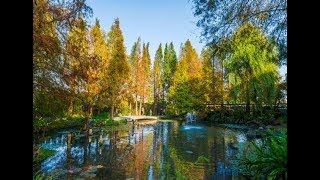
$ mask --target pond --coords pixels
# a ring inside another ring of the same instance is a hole
[[[246,134],[247,128],[235,126],[219,125],[191,124],[185,124],[178,121],[167,121],[153,121],[149,123],[142,121],[131,126],[130,130],[116,131],[95,130],[92,136],[86,136],[76,135],[68,138],[68,131],[64,131],[56,132],[42,142],[41,146],[46,149],[56,150],[58,152],[53,156],[48,158],[39,167],[41,172],[55,179],[74,179],[74,178],[87,179],[171,179],[176,176],[179,179],[243,179],[236,164],[236,156],[249,138]]]

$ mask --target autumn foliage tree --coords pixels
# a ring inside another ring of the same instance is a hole
[[[204,85],[203,87],[205,92],[204,97],[205,95],[205,103],[210,104],[220,104],[224,103],[225,97],[224,99],[225,94],[223,73],[221,65],[221,61],[217,58],[211,56],[212,52],[212,48],[206,48],[208,49],[204,49],[201,53],[201,58],[203,65],[203,70],[204,74],[203,81]]]
[[[173,79],[172,85],[169,90],[169,98],[168,111],[173,114],[186,114],[187,112],[198,111],[202,106],[204,101],[203,78],[203,74],[202,63],[195,50],[192,46],[190,41],[187,40],[181,50],[181,55],[174,74]]]
[[[62,55],[64,51],[64,44],[66,41],[67,35],[76,22],[76,20],[81,16],[85,18],[90,16],[92,13],[92,9],[86,5],[85,0],[73,1],[41,0],[33,0],[33,106],[34,112],[33,110],[34,119],[37,119],[47,117],[62,117],[67,111],[70,93],[65,87],[65,83],[63,80],[63,68],[64,60]]]

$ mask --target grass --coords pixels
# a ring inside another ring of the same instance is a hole
[[[47,118],[43,118],[37,119],[33,121],[33,129],[34,133],[39,132],[51,130],[60,129],[65,129],[69,128],[82,127],[82,126],[84,122],[84,118],[80,117],[64,117],[66,118],[55,119]]]
[[[122,123],[121,124],[110,126],[106,126],[102,128],[106,131],[127,131],[131,129],[132,129],[132,124],[130,123],[126,124]]]
[[[40,118],[33,121],[33,129],[34,133],[51,130],[63,129],[74,128],[81,128],[85,122],[85,118],[81,116],[76,116],[74,117],[66,117],[57,119],[47,118]],[[109,118],[109,112],[105,112],[100,114],[92,116],[93,122],[93,126],[95,127],[114,126],[118,126],[126,123],[125,120],[115,121],[111,121]]]
[[[45,149],[39,148],[35,148],[33,155],[33,164],[35,165],[39,164],[43,161],[49,157],[53,156],[56,152],[57,151]]]

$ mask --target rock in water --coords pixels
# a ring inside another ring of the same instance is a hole
[[[268,129],[272,129],[272,126],[271,125],[267,125],[266,128]]]
[[[105,166],[99,165],[97,165],[97,168],[101,168]]]
[[[255,138],[256,137],[256,133],[255,130],[251,129],[249,129],[247,133],[247,137],[251,138]]]

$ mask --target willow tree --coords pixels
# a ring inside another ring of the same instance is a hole
[[[276,93],[276,87],[278,72],[278,53],[276,48],[261,31],[259,28],[251,24],[247,23],[237,29],[231,38],[230,43],[231,50],[229,55],[225,60],[225,65],[228,72],[230,87],[231,85],[234,100],[240,100],[246,102],[246,112],[250,114],[250,102],[253,101],[260,110],[263,104],[273,105]]]
[[[195,49],[192,47],[191,42],[187,40],[181,50],[180,60],[177,65],[175,73],[174,73],[172,85],[169,90],[169,97],[168,108],[169,112],[177,114],[184,114],[191,111],[195,111],[199,110],[204,102],[203,76],[202,62],[198,56]]]
[[[109,59],[110,57],[109,67],[107,71],[107,75],[109,83],[107,90],[109,98],[109,103],[111,108],[110,111],[110,118],[113,119],[115,106],[119,104],[121,99],[121,95],[124,95],[128,84],[127,79],[128,81],[129,64],[126,55],[125,51],[124,40],[122,32],[120,28],[120,23],[118,17],[112,25],[109,33],[108,34],[108,38],[107,42],[109,49]]]
[[[284,64],[286,64],[287,45],[287,0],[192,0],[194,7],[194,15],[199,18],[197,26],[202,28],[202,39],[209,45],[215,45],[225,38],[230,38],[237,29],[246,23],[250,23],[260,28],[271,37],[274,38],[279,48],[280,61]]]

